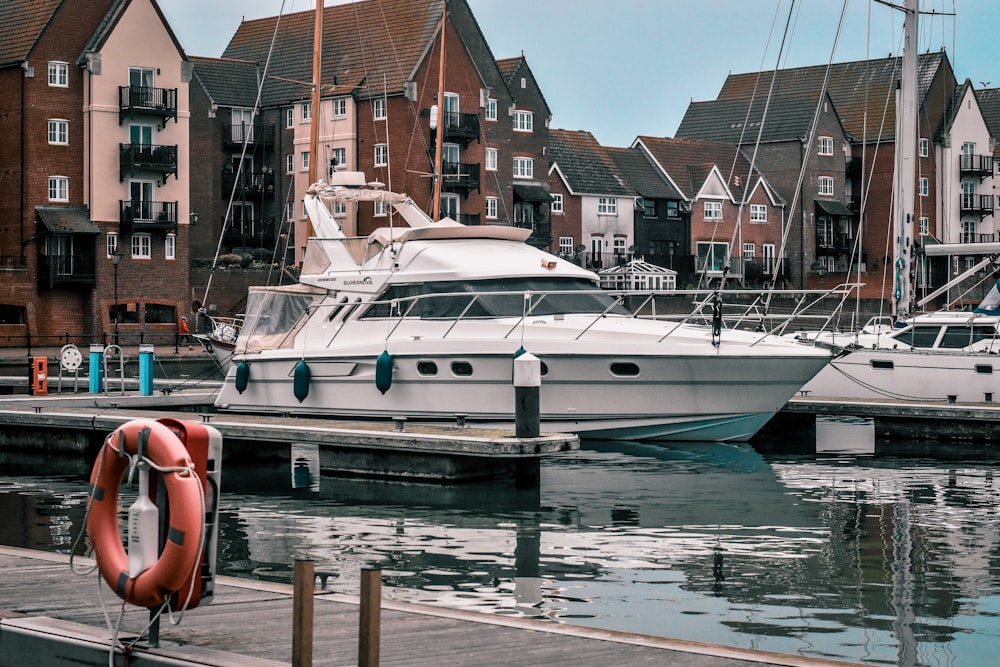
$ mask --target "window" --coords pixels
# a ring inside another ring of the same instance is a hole
[[[929,192],[929,179],[926,177],[921,177],[918,182],[918,192],[920,196],[928,196]]]
[[[564,214],[564,208],[563,195],[560,193],[551,193],[552,199],[550,209],[550,213],[555,214]]]
[[[617,236],[613,238],[612,246],[613,254],[617,256],[622,256],[626,254],[627,241],[626,237]]]
[[[833,145],[834,147],[833,137],[829,136],[820,136],[818,139],[817,149],[818,155],[829,156],[833,156]]]
[[[382,201],[373,201],[373,213],[375,217],[385,217],[387,214],[386,202]]]
[[[643,217],[646,219],[654,219],[657,217],[656,212],[655,200],[647,198],[641,198],[640,200],[643,212]]]
[[[743,243],[743,257],[749,259],[753,259],[755,256],[755,243]]]
[[[832,217],[821,216],[816,219],[816,231],[817,247],[826,248],[834,247],[834,226]]]
[[[929,140],[922,136],[919,140],[919,157],[928,157],[929,153]]]
[[[529,111],[514,111],[513,120],[513,129],[516,131],[529,132],[533,132],[533,113]]]
[[[767,209],[766,205],[754,204],[750,204],[750,222],[759,224],[767,222]]]
[[[574,240],[572,236],[559,236],[559,253],[562,255],[572,255],[574,252]]]
[[[495,148],[485,148],[485,169],[488,171],[497,171],[498,155],[498,150]]]
[[[382,143],[380,144],[375,144],[374,149],[374,166],[378,167],[380,166],[388,166],[388,148],[387,144]]]
[[[293,128],[294,124],[294,108],[290,107],[284,110],[284,124],[286,129]]]
[[[825,176],[820,176],[818,179],[818,195],[833,196],[834,194],[834,181],[833,177]]]
[[[668,218],[676,218],[680,217],[680,202],[676,200],[668,200],[666,203],[666,214]]]
[[[311,156],[309,151],[303,151],[301,161],[302,159],[302,170],[305,171],[309,170],[310,166],[310,160]]]
[[[727,263],[728,257],[728,244],[724,242],[697,242],[697,270],[721,272]]]
[[[967,220],[962,222],[962,229],[963,227],[961,243],[972,243],[976,242],[977,224],[975,220]]]
[[[286,173],[294,173],[294,165],[295,163],[294,154],[287,154],[286,157]]]
[[[518,157],[513,158],[513,178],[533,178],[533,162],[532,158]]]
[[[485,197],[485,217],[488,219],[497,219],[498,215],[498,197]]]
[[[151,258],[151,235],[146,233],[137,233],[132,235],[131,242],[132,258],[139,259],[143,258],[147,259]]]
[[[333,213],[335,217],[341,217],[346,216],[347,212],[347,206],[346,202],[340,201],[334,201]]]
[[[706,201],[704,204],[704,216],[705,220],[722,220],[723,217],[722,212],[722,202],[716,201]]]
[[[330,163],[330,176],[332,177],[333,173],[337,167],[342,167],[346,165],[346,148],[341,147],[339,148],[333,148],[332,151]]]
[[[295,214],[295,202],[287,202],[285,209],[285,220],[288,221],[294,220]]]
[[[766,243],[762,245],[762,252],[761,256],[762,260],[762,272],[769,275],[773,272],[775,261],[774,262],[775,250],[775,244],[770,244]]]
[[[108,258],[113,257],[116,253],[118,249],[118,238],[119,238],[117,233],[108,233],[106,239],[106,253]]]
[[[301,122],[305,123],[311,121],[312,109],[311,102],[306,102],[301,105]]]
[[[68,144],[68,121],[60,119],[50,119],[48,122],[48,143],[63,145]]]
[[[918,220],[918,234],[921,236],[929,236],[929,218],[924,216],[920,216]]]
[[[514,204],[514,220],[515,226],[534,229],[535,215],[534,206],[529,202],[518,202]]]
[[[490,98],[487,103],[485,114],[486,121],[497,121],[498,115],[497,117],[498,104],[496,99]]]
[[[617,198],[601,197],[598,200],[598,215],[617,215]]]
[[[52,176],[48,178],[48,197],[49,201],[65,202],[69,202],[69,181],[68,177],[58,176]]]
[[[333,117],[343,117],[347,115],[347,102],[346,98],[337,98],[333,100]]]
[[[383,120],[387,118],[386,101],[387,100],[383,97],[373,99],[373,120]]]
[[[48,85],[55,87],[68,87],[68,64],[64,62],[48,62]]]
[[[459,220],[460,206],[459,195],[449,193],[441,195],[441,213],[442,217],[448,217],[454,220]]]
[[[167,260],[176,260],[176,235],[170,233],[165,236],[164,258]]]

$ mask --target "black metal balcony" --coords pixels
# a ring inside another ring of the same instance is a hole
[[[272,172],[241,173],[238,177],[231,169],[224,169],[222,176],[222,196],[227,200],[232,195],[239,201],[260,201],[267,195],[273,196],[274,190],[274,177]]]
[[[178,222],[178,202],[174,201],[170,202],[120,200],[120,225],[132,232],[159,230],[177,232]]]
[[[961,176],[970,176],[979,177],[981,181],[985,177],[992,175],[993,171],[993,157],[990,155],[979,155],[963,154],[959,156],[960,158],[960,172]]]
[[[968,194],[964,193],[960,195],[960,212],[963,214],[977,214],[981,217],[992,214],[994,209],[994,195]]]
[[[141,86],[119,86],[119,125],[125,117],[146,116],[154,116],[161,119],[161,128],[171,117],[176,123],[178,114],[177,103],[177,88],[169,89]]]
[[[245,143],[255,146],[273,147],[275,137],[274,125],[258,123],[250,124],[237,124],[223,125],[223,142],[226,147],[241,146]]]
[[[40,256],[39,278],[43,287],[53,288],[59,286],[68,286],[77,285],[91,287],[96,286],[95,255],[91,254],[52,254]]]
[[[467,226],[477,226],[481,225],[480,214],[471,214],[465,213],[459,215],[458,223],[459,222]]]
[[[473,139],[479,141],[480,125],[478,114],[455,112],[443,112],[444,138],[447,141],[461,141],[465,146]]]
[[[160,174],[164,181],[172,174],[176,177],[178,172],[178,147],[174,145],[132,144],[120,144],[120,181],[123,181],[126,175],[141,172],[150,172]]]
[[[458,191],[467,193],[474,189],[478,191],[480,188],[480,165],[472,163],[450,162],[442,162],[442,169],[443,187],[449,191]]]

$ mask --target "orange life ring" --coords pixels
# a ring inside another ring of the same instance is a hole
[[[87,527],[92,539],[98,567],[106,583],[126,602],[145,607],[157,607],[181,587],[195,568],[199,558],[204,525],[202,489],[187,450],[176,434],[165,425],[154,420],[138,419],[122,425],[108,437],[95,463],[91,477],[92,492],[88,500],[89,510]],[[149,428],[146,456],[159,468],[180,468],[184,471],[161,472],[159,478],[165,487],[169,504],[169,525],[166,542],[156,562],[134,578],[128,576],[128,557],[122,543],[118,517],[118,498],[121,481],[130,461],[124,454],[137,455],[140,432]]]

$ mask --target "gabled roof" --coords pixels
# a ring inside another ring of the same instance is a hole
[[[895,86],[900,76],[901,57],[887,58],[834,64],[830,65],[827,90],[836,107],[846,132],[857,140],[867,137],[873,142],[881,129],[880,141],[892,140],[895,133]],[[824,79],[827,75],[827,65],[778,70],[774,88],[774,95],[816,95],[822,88]],[[765,98],[775,74],[774,70],[730,75],[717,96],[718,100]],[[932,81],[943,67],[951,74],[951,67],[946,54],[941,52],[919,54],[917,62],[917,95],[922,107]]]
[[[538,84],[523,53],[517,57],[497,60],[496,64],[511,95],[516,104],[519,98],[520,85],[515,83],[519,77],[527,75]],[[551,114],[550,108],[541,91],[541,87],[536,85],[534,92],[538,94],[545,108],[535,110],[536,112],[547,116]]]
[[[694,199],[716,166],[726,186],[736,201],[741,201],[748,188],[752,189],[761,179],[760,173],[755,170],[749,184],[750,162],[735,144],[702,140],[640,136],[634,142],[634,146],[643,148],[654,162],[673,183],[687,200]]]
[[[768,104],[766,96],[760,96],[754,99],[726,99],[691,103],[676,133],[677,138],[704,139],[743,145],[754,144],[760,135],[761,143],[780,142],[801,140],[809,136],[818,104],[818,91],[792,95],[774,95]]]
[[[100,51],[104,44],[115,28],[131,2],[131,0],[112,0],[111,5],[78,59],[78,64],[85,63],[86,54]],[[149,0],[151,5],[181,58],[186,60],[187,58],[180,43],[162,12],[156,0]]]
[[[622,175],[616,163],[609,154],[607,149],[599,144],[595,137],[589,132],[558,129],[550,129],[548,152],[551,166],[556,167],[565,180],[570,191],[575,195],[618,196],[635,196],[636,192]]]
[[[636,148],[606,147],[606,151],[615,162],[624,178],[640,196],[651,199],[684,199],[681,193],[658,172],[645,153]]]
[[[1000,88],[990,88],[975,91],[976,97],[979,104],[991,136],[996,137],[1000,137]]]
[[[257,64],[252,62],[219,58],[191,57],[194,78],[201,84],[212,103],[217,106],[252,108],[255,104],[260,72]]]
[[[30,2],[24,2],[9,0],[1,0],[0,5],[0,66],[7,66],[27,60],[32,49],[61,3],[61,0],[34,0]]]
[[[439,29],[444,0],[368,0],[360,2],[323,7],[322,83],[326,86],[346,86],[350,89],[370,84],[359,91],[361,97],[382,95],[384,85],[389,95],[403,94],[404,86],[426,56]],[[264,90],[263,106],[273,106],[309,97],[312,76],[314,12],[310,10],[287,15],[243,21],[223,53],[224,58],[257,62],[262,67],[267,60],[272,37],[275,41],[268,72],[294,81],[268,80]]]

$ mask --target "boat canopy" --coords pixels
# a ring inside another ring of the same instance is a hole
[[[250,287],[248,291],[246,317],[237,340],[236,353],[258,352],[264,349],[290,347],[296,331],[304,325],[310,308],[319,302],[328,294],[327,290],[303,284],[284,286]]]

